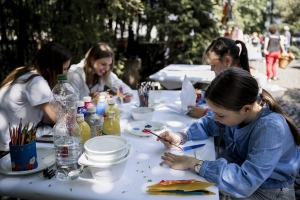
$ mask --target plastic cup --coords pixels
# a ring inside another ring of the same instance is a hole
[[[38,167],[37,157],[36,142],[37,141],[30,142],[32,143],[21,145],[12,145],[11,141],[9,144],[10,151],[11,163],[12,171],[22,171],[34,169]]]

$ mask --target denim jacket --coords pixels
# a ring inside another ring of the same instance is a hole
[[[178,133],[183,138],[183,142],[187,140],[194,140],[205,139],[211,136],[218,136],[220,129],[225,140],[226,148],[226,153],[230,156],[225,159],[221,157],[214,161],[204,161],[199,173],[199,175],[204,177],[208,181],[214,183],[221,190],[235,197],[245,197],[249,196],[259,188],[270,189],[283,188],[293,184],[300,165],[300,158],[299,149],[295,144],[291,131],[284,117],[280,114],[272,111],[267,107],[263,107],[261,111],[251,123],[241,128],[239,126],[229,127],[222,125],[219,130],[218,123],[214,121],[213,116],[204,116],[190,126]]]

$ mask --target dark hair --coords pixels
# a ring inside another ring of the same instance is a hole
[[[103,75],[105,81],[109,81],[108,78],[109,75],[112,70],[113,70],[114,66],[114,53],[112,49],[108,44],[100,42],[94,45],[90,48],[86,54],[85,59],[84,68],[85,66],[86,78],[87,76],[86,81],[88,84],[88,85],[92,84],[93,87],[96,84],[100,83],[100,77],[96,74],[94,74],[93,67],[91,63],[91,60],[97,60],[102,58],[106,58],[108,57],[112,58],[112,63],[110,68],[109,71],[105,72]]]
[[[277,32],[277,28],[276,25],[272,25],[269,27],[269,31],[271,34],[275,34]]]
[[[18,82],[25,83],[29,81],[35,77],[40,75],[47,81],[51,89],[55,86],[56,82],[57,74],[62,74],[63,70],[63,64],[71,59],[71,55],[69,51],[61,45],[57,43],[50,42],[42,46],[42,47],[37,54],[33,61],[31,65],[18,68],[11,72],[1,84],[0,86],[1,88],[5,85],[10,84],[8,85],[15,83],[19,77],[33,70],[37,70],[38,74],[34,74],[30,76],[26,79]]]
[[[36,67],[36,68],[40,73],[47,81],[48,82],[51,89],[56,85],[57,81],[57,75],[63,73],[63,64],[68,61],[71,60],[71,55],[69,51],[64,47],[57,43],[51,42],[42,46],[42,47],[33,61],[33,63]]]
[[[228,68],[222,71],[211,83],[207,88],[205,92],[205,99],[209,99],[211,101],[216,105],[229,110],[235,111],[239,111],[244,105],[248,105],[252,104],[258,100],[259,87],[258,83],[255,78],[252,77],[251,74],[245,71],[238,68],[232,67],[234,68]],[[300,147],[300,136],[297,127],[293,122],[284,112],[270,94],[266,91],[262,89],[262,92],[259,96],[261,106],[265,104],[274,112],[280,113],[284,117],[290,128],[294,138],[295,143]]]
[[[229,38],[225,37],[220,37],[214,40],[213,40],[211,44],[209,45],[204,54],[204,58],[205,60],[210,57],[210,55],[212,52],[219,56],[219,59],[222,61],[225,56],[228,55],[232,58],[232,66],[240,67],[249,72],[250,72],[249,62],[248,57],[247,49],[245,43],[239,40],[235,41]],[[242,49],[240,54],[240,49],[237,45],[237,44],[241,44]]]

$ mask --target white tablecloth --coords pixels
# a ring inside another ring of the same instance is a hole
[[[122,132],[122,136],[126,138],[133,147],[133,153],[128,161],[122,178],[112,183],[100,183],[93,179],[89,170],[86,167],[78,179],[70,181],[59,181],[53,178],[51,180],[43,178],[42,171],[31,175],[16,176],[0,174],[0,196],[10,196],[25,199],[124,199],[154,199],[190,199],[213,200],[219,199],[217,187],[213,186],[206,189],[216,193],[216,195],[202,196],[173,196],[151,195],[147,193],[147,186],[165,180],[172,180],[195,179],[205,181],[205,179],[199,176],[192,170],[174,170],[166,166],[160,166],[161,156],[164,152],[169,151],[177,153],[184,153],[174,149],[172,150],[166,149],[160,142],[156,142],[156,136],[142,137],[127,133]],[[168,130],[175,131],[181,130],[185,125],[193,119],[188,116],[183,116],[174,112],[169,108],[164,106],[156,108],[152,121],[156,121],[164,124]],[[202,143],[206,144],[203,148],[207,150],[202,154],[201,158],[205,160],[215,160],[215,155],[213,139],[211,138],[203,141],[189,141],[187,145]],[[121,128],[123,131],[127,123],[133,121],[130,111],[136,105],[137,101],[122,105],[124,112],[121,118]],[[162,91],[162,103],[174,102],[179,101],[179,97],[180,91]],[[37,147],[53,147],[53,144],[37,143]],[[194,150],[183,152],[189,156],[194,156]]]
[[[157,81],[166,88],[169,89],[174,89],[181,88],[182,82],[184,78],[185,74],[193,84],[197,82],[205,83],[209,83],[215,78],[215,74],[212,70],[211,72],[211,67],[208,65],[191,65],[175,64],[171,64],[154,74],[150,76],[150,78],[156,81]]]

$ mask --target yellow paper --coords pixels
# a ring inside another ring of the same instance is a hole
[[[197,194],[191,194],[175,193],[170,192],[158,191],[149,190],[147,191],[149,194],[158,195],[175,195],[184,196],[195,195],[199,195]],[[215,195],[215,193],[207,190],[203,190],[204,192],[204,193],[200,195]]]
[[[205,188],[212,186],[213,186],[213,184],[208,182],[203,182],[196,180],[193,179],[189,180],[164,180],[160,182],[153,185],[148,186],[149,190],[147,192],[151,194],[155,194],[172,195],[200,195],[198,194],[184,194],[184,192],[204,191],[202,192],[205,192],[201,195],[210,195],[214,194],[214,193],[207,190]],[[167,192],[170,191],[182,191],[182,193],[177,193]],[[168,191],[164,191],[164,190],[168,190]]]

